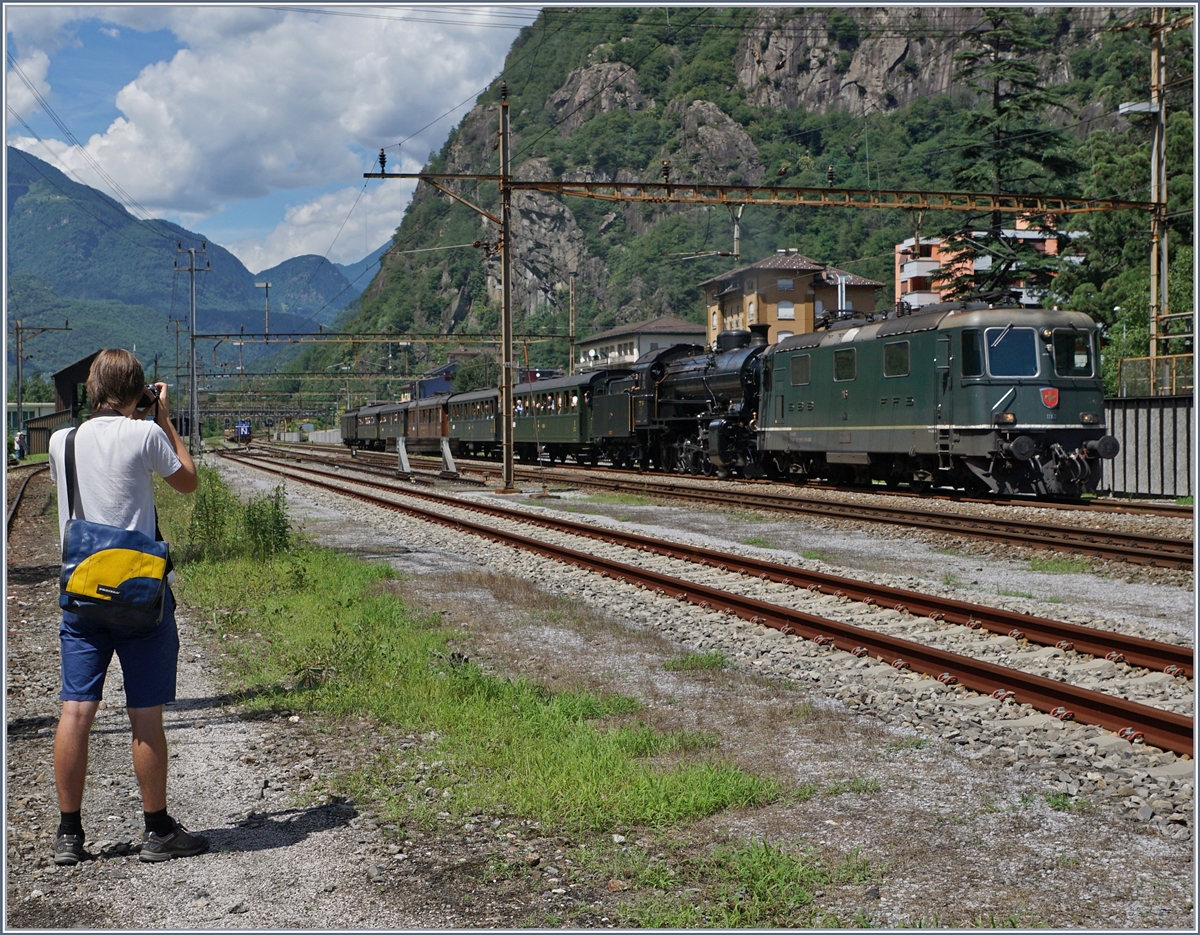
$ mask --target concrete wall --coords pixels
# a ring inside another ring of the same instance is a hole
[[[1105,464],[1104,488],[1116,494],[1180,497],[1194,495],[1194,466],[1193,443],[1194,402],[1192,396],[1111,397],[1105,400],[1106,420],[1109,432],[1120,441],[1121,451],[1113,461]]]
[[[333,429],[314,431],[307,433],[307,440],[312,443],[331,444],[341,444],[343,439],[339,427]]]

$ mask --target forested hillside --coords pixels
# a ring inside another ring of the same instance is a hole
[[[511,102],[514,171],[519,178],[658,180],[665,159],[674,180],[824,186],[831,170],[835,186],[952,190],[981,157],[979,141],[963,131],[979,101],[956,76],[981,20],[980,11],[947,8],[791,9],[549,9],[513,43],[503,75]],[[732,222],[725,208],[629,205],[519,193],[515,195],[514,296],[518,331],[565,335],[568,282],[575,275],[579,334],[665,313],[700,321],[701,299],[695,283],[735,265],[733,259],[697,255],[732,249]],[[1054,176],[1055,193],[1148,199],[1149,125],[1145,118],[1118,116],[1117,104],[1148,97],[1149,56],[1145,30],[1111,31],[1109,26],[1134,17],[1134,9],[1040,9],[1023,17],[1040,81],[1055,105],[1019,117],[1035,127],[1060,133],[1070,173]],[[348,326],[351,330],[495,331],[498,318],[498,263],[472,248],[406,253],[496,237],[492,226],[422,183],[398,228],[390,254]],[[749,207],[742,218],[742,263],[786,247],[889,284],[879,302],[890,305],[894,243],[913,235],[916,219],[907,212]],[[1076,242],[1083,255],[1053,296],[1112,321],[1119,305],[1129,353],[1145,342],[1149,224],[1145,216],[1125,213],[1071,218],[1065,226],[1090,233]],[[1174,265],[1190,280],[1191,250],[1191,200],[1192,134],[1190,80],[1177,85],[1168,105]],[[432,172],[496,172],[497,79],[427,165]],[[1190,76],[1191,52],[1188,29],[1171,36],[1170,80]],[[460,191],[487,209],[498,203],[495,185],[462,182]],[[531,358],[541,363],[565,363],[565,341],[531,345]],[[944,213],[919,219],[921,234],[948,233],[964,219]],[[305,366],[328,364],[340,351],[315,349]],[[1043,191],[1049,175],[1018,182],[1021,191]],[[1173,310],[1191,294],[1172,285]]]
[[[49,372],[104,345],[136,346],[147,362],[157,353],[174,366],[174,336],[167,318],[185,319],[189,308],[188,275],[174,271],[176,261],[186,268],[188,259],[177,246],[201,248],[205,236],[162,220],[140,220],[109,196],[73,180],[41,159],[9,146],[7,183],[8,319],[22,319],[27,326],[62,324],[63,317],[70,319],[72,332],[31,342],[29,367]],[[330,322],[361,292],[366,277],[353,286],[339,268],[319,256],[296,257],[255,277],[231,252],[210,241],[197,265],[211,264],[211,271],[197,275],[197,319],[199,331],[262,331],[263,290],[255,288],[255,281],[272,280],[272,331],[313,330]],[[244,353],[252,358],[265,349],[248,344]],[[237,358],[227,347],[219,350],[223,359]],[[15,363],[10,344],[9,366]]]

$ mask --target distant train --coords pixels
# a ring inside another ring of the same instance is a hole
[[[525,462],[541,458],[699,474],[916,486],[949,486],[992,493],[1073,496],[1095,491],[1102,480],[1102,461],[1116,457],[1120,443],[1105,431],[1098,326],[1080,312],[954,303],[928,306],[912,314],[846,312],[827,316],[818,330],[769,345],[766,324],[719,334],[713,348],[679,344],[647,353],[626,369],[603,370],[520,385],[514,389],[514,453]],[[454,456],[497,457],[501,448],[498,390],[492,389],[363,407],[342,415],[342,440],[351,447],[395,449],[395,438],[404,437],[409,452],[438,453],[445,437]]]
[[[249,445],[253,438],[251,421],[247,420],[237,421],[234,427],[233,439],[238,444]]]

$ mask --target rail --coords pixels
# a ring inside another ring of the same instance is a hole
[[[970,690],[1029,705],[1065,720],[1072,719],[1101,726],[1129,737],[1142,736],[1147,743],[1190,756],[1193,749],[1193,718],[905,640],[641,568],[444,514],[413,504],[404,504],[358,490],[346,489],[344,480],[334,483],[304,475],[319,473],[308,469],[284,468],[283,473],[310,485],[508,545],[670,597],[738,617],[858,655],[871,655],[898,669],[910,668],[946,682],[957,682]],[[223,452],[224,457],[258,469],[279,474],[281,466]]]

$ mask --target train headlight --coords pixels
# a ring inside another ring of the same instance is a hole
[[[1080,420],[1081,424],[1090,425],[1100,423],[1100,418],[1098,414],[1093,412],[1080,412]]]
[[[1016,414],[1011,412],[1003,412],[997,414],[994,418],[994,423],[997,425],[1012,425],[1016,423]]]

